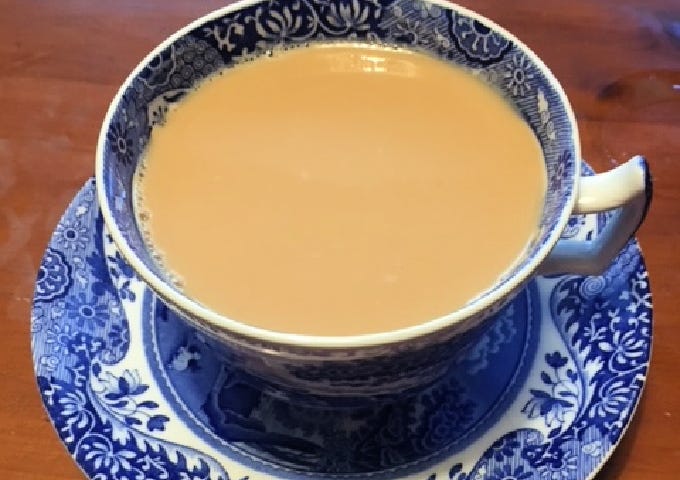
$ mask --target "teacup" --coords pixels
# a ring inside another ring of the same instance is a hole
[[[431,382],[447,371],[452,355],[471,343],[493,322],[494,316],[533,276],[556,273],[595,274],[602,272],[632,236],[644,218],[651,199],[651,180],[646,161],[639,156],[607,173],[582,178],[580,149],[576,121],[563,89],[543,62],[518,39],[491,21],[465,8],[439,1],[403,0],[277,0],[239,2],[204,16],[166,39],[135,68],[114,98],[102,126],[97,149],[96,176],[98,196],[106,226],[125,259],[158,297],[206,337],[230,363],[270,384],[303,395],[346,396],[361,398],[405,392]],[[539,139],[544,153],[548,189],[537,235],[516,264],[491,287],[453,313],[407,328],[377,333],[339,337],[280,333],[250,326],[212,311],[183,293],[156,262],[135,219],[133,200],[133,177],[153,127],[162,122],[169,105],[180,100],[197,83],[219,69],[263,55],[275,48],[346,39],[419,49],[470,70],[481,79],[494,85],[516,108]],[[604,231],[592,242],[559,239],[572,214],[609,211],[614,211]]]

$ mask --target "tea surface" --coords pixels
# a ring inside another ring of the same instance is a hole
[[[350,335],[395,330],[451,313],[491,286],[513,264],[537,230],[546,187],[546,176],[541,147],[531,130],[499,94],[466,71],[420,53],[349,43],[313,46],[280,52],[221,72],[205,82],[168,113],[165,125],[154,129],[138,184],[137,211],[142,212],[150,243],[162,254],[166,268],[181,278],[184,291],[200,303],[240,322],[271,330],[314,335]]]

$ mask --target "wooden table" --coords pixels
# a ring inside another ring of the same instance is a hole
[[[73,195],[93,172],[94,149],[102,117],[119,84],[137,62],[156,44],[188,21],[225,3],[213,0],[64,0],[58,1],[0,0],[0,320],[3,326],[0,347],[0,479],[74,479],[83,477],[57,438],[43,409],[35,384],[30,353],[29,312],[37,267],[53,228]],[[680,192],[680,48],[680,3],[676,0],[486,0],[474,2],[469,0],[461,2],[498,21],[519,36],[545,60],[565,87],[579,120],[584,156],[600,171],[641,152],[649,158],[655,179],[655,198],[650,214],[638,237],[643,247],[652,282],[654,298],[654,353],[648,384],[632,426],[598,479],[680,479],[680,302]]]

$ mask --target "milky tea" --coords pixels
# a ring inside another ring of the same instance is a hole
[[[421,53],[398,49],[348,43],[309,46],[280,52],[223,71],[205,81],[167,113],[165,125],[154,128],[136,184],[136,210],[151,247],[161,254],[163,266],[181,280],[182,290],[197,302],[241,323],[281,332],[328,336],[376,333],[412,326],[453,312],[487,289],[513,264],[537,232],[546,189],[546,174],[541,146],[529,127],[498,93],[467,71]]]

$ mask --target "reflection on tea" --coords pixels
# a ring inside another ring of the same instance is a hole
[[[488,288],[515,262],[537,229],[547,184],[541,148],[532,131],[501,96],[467,71],[420,53],[398,49],[346,43],[313,46],[285,51],[228,69],[204,82],[168,113],[165,124],[154,129],[137,184],[137,211],[153,248],[162,254],[164,267],[181,278],[185,293],[207,307],[236,320],[269,330],[314,335],[350,335],[388,331],[415,325],[452,312]]]

